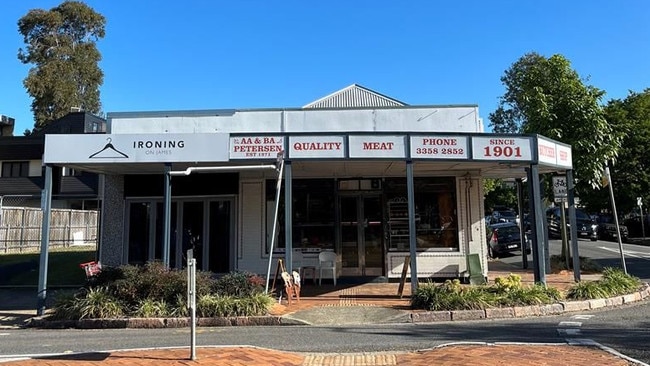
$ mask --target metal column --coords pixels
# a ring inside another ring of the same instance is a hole
[[[546,279],[544,247],[545,236],[544,233],[544,225],[542,220],[546,220],[541,205],[540,182],[538,165],[534,164],[527,169],[530,192],[529,202],[530,208],[531,227],[533,235],[533,245],[534,279],[535,283],[540,283],[546,286]]]
[[[285,199],[285,255],[286,267],[288,271],[293,271],[292,254],[293,250],[292,241],[292,176],[292,166],[290,161],[286,161],[284,167]]]
[[[45,180],[41,198],[42,218],[41,243],[41,247],[39,271],[39,275],[37,299],[37,315],[42,316],[45,312],[46,303],[47,281],[49,248],[50,228],[52,188],[52,167],[49,165],[45,165]]]
[[[575,209],[575,188],[573,180],[573,170],[566,170],[567,191],[568,209],[570,226],[571,254],[573,257],[573,262],[574,278],[575,282],[580,282],[580,263],[577,236],[576,207]]]
[[[524,218],[523,199],[523,184],[522,179],[518,178],[516,180],[517,197],[520,233],[520,239],[522,254],[522,263],[523,269],[528,269],[527,245],[527,238],[525,234]]]
[[[163,201],[164,205],[163,244],[163,250],[162,257],[163,265],[167,268],[169,268],[170,262],[170,240],[171,218],[171,174],[170,176],[171,168],[171,163],[165,163],[164,176],[164,194]]]
[[[418,287],[417,264],[416,235],[415,214],[414,191],[413,162],[409,160],[406,162],[408,206],[409,228],[409,245],[410,251],[411,289],[411,293],[415,294]]]

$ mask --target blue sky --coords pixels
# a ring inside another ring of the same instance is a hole
[[[379,0],[281,1],[222,1],[200,0],[175,1],[111,0],[87,0],[87,4],[107,18],[106,37],[97,43],[103,58],[100,64],[105,76],[101,92],[103,112],[237,108],[260,108],[299,107],[351,84],[356,83],[412,105],[477,104],[487,127],[489,113],[495,109],[504,90],[499,79],[508,67],[525,53],[534,51],[544,55],[563,54],[582,77],[589,77],[589,83],[607,92],[605,99],[624,98],[630,90],[639,92],[650,86],[650,0],[612,1],[520,1],[383,1]],[[0,22],[0,113],[16,119],[16,135],[33,126],[30,99],[22,84],[30,66],[21,64],[16,56],[23,42],[17,30],[17,20],[33,8],[51,9],[62,2],[57,0],[3,1]]]

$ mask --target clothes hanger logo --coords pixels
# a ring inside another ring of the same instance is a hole
[[[95,159],[104,158],[128,158],[128,155],[120,151],[114,147],[112,143],[112,139],[109,137],[105,146],[100,150],[90,155],[89,158],[97,158]]]

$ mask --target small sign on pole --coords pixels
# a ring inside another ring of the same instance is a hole
[[[553,176],[552,179],[554,198],[554,202],[567,202],[567,185],[566,176]]]
[[[637,205],[639,206],[640,216],[641,225],[643,242],[645,242],[645,225],[644,220],[645,222],[645,217],[643,213],[643,207],[642,209],[643,204],[642,201],[642,197],[637,197]]]

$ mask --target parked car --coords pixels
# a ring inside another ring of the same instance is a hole
[[[491,215],[488,215],[486,218],[488,224],[492,224],[504,222],[513,222],[518,223],[518,216],[514,210],[510,209],[496,209],[492,211]]]
[[[583,237],[588,238],[592,241],[598,240],[598,226],[594,220],[582,210],[576,208],[576,221],[578,238]],[[560,207],[554,207],[548,209],[546,212],[549,236],[557,238],[561,237],[561,214]],[[567,230],[568,235],[570,238],[570,224],[568,214],[568,210],[565,210]]]
[[[607,240],[618,241],[618,239],[615,221],[613,215],[607,214],[597,214],[596,217],[596,222],[598,225],[598,235],[599,239]],[[621,220],[619,220],[619,228],[622,242],[628,242],[629,232],[627,226],[621,224]]]
[[[494,224],[487,225],[487,236],[488,256],[492,258],[497,258],[503,254],[521,250],[521,232],[519,226],[514,222],[503,222]],[[524,241],[526,244],[526,252],[530,254],[530,246],[524,232]]]

